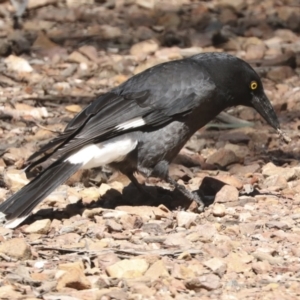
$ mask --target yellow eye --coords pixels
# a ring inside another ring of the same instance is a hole
[[[259,84],[255,81],[252,81],[250,84],[250,88],[253,90],[257,89],[258,85]]]

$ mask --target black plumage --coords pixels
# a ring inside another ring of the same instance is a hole
[[[279,129],[279,123],[271,104],[264,92],[260,78],[252,68],[245,62],[233,56],[223,53],[203,53],[184,59],[161,64],[148,69],[141,73],[134,76],[116,88],[98,98],[75,117],[68,125],[63,133],[29,157],[28,175],[38,166],[42,165],[47,167],[34,180],[0,205],[0,211],[8,221],[8,226],[14,227],[29,214],[33,208],[58,186],[80,168],[98,167],[107,164],[119,170],[128,176],[134,184],[138,184],[133,174],[137,171],[146,176],[157,176],[173,184],[186,196],[197,201],[202,208],[203,204],[199,196],[190,192],[169,177],[168,170],[169,165],[187,141],[195,132],[214,118],[223,110],[232,106],[243,105],[255,108],[268,123],[275,129]]]

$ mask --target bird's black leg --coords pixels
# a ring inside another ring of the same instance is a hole
[[[204,198],[204,196],[200,196],[196,193],[194,193],[188,190],[182,185],[179,184],[173,179],[168,175],[164,175],[162,179],[171,184],[184,196],[188,199],[192,201],[195,201],[198,205],[198,209],[201,213],[204,209],[204,204],[202,199],[200,198]],[[144,187],[140,184],[132,173],[128,174],[126,174],[131,181],[136,187],[140,193],[150,198],[155,201],[156,197],[144,189]]]
[[[199,195],[188,190],[182,185],[179,184],[173,179],[169,176],[169,162],[166,160],[162,160],[151,170],[144,168],[143,169],[139,168],[139,171],[143,174],[154,176],[162,179],[171,184],[184,196],[188,199],[192,201],[195,201],[198,205],[198,209],[201,213],[204,209],[204,203],[202,199],[204,199],[203,195],[199,196]]]
[[[200,196],[199,195],[188,190],[182,185],[179,184],[173,179],[168,175],[165,178],[166,182],[170,183],[171,184],[183,195],[189,199],[194,201],[199,205],[198,208],[199,211],[203,211],[204,209],[204,203]],[[202,197],[204,198],[203,195]]]
[[[129,174],[127,174],[127,176],[130,180],[135,186],[141,194],[146,195],[144,196],[149,197],[154,200],[155,200],[155,199],[154,195],[153,195],[147,191],[146,190],[138,181],[135,176],[131,173]]]

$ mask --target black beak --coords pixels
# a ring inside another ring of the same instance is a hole
[[[280,125],[276,114],[272,105],[270,101],[265,94],[264,92],[260,97],[253,95],[252,101],[251,101],[253,106],[258,113],[265,119],[268,124],[272,126],[276,130],[280,128]]]

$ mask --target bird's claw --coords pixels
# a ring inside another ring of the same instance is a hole
[[[193,197],[193,201],[194,201],[198,204],[198,208],[197,209],[199,212],[203,212],[204,210],[205,205],[203,201],[199,195],[197,193],[193,192],[192,193]]]

